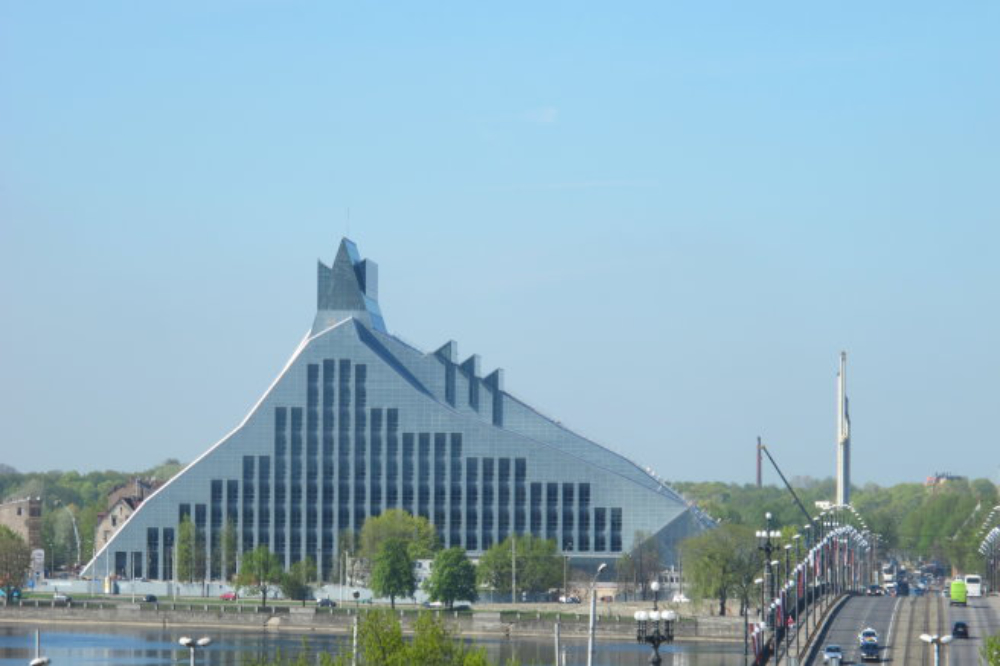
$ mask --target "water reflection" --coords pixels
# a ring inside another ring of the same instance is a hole
[[[100,627],[46,630],[44,626],[39,626],[42,632],[42,652],[52,660],[53,666],[85,665],[174,665],[187,662],[189,651],[176,643],[183,634],[198,637],[204,634],[180,629],[168,630]],[[248,655],[271,656],[279,651],[285,656],[294,656],[303,651],[336,653],[350,648],[348,637],[317,634],[266,633],[211,631],[213,645],[197,653],[197,664],[216,666],[240,666]],[[739,666],[743,664],[742,645],[723,643],[681,643],[662,647],[663,663],[668,666]],[[487,639],[476,641],[485,646],[492,659],[501,663],[512,656],[524,664],[554,665],[554,641],[550,638],[522,638],[517,640]],[[26,665],[34,655],[34,625],[29,625],[0,626],[0,665]],[[595,666],[637,666],[648,663],[650,648],[628,641],[612,643],[604,641],[597,644]],[[564,640],[562,645],[568,666],[586,664],[586,642],[575,639]]]

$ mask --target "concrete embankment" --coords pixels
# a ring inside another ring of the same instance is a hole
[[[103,625],[168,628],[214,628],[255,631],[349,633],[357,615],[368,611],[349,608],[325,609],[310,607],[278,606],[261,609],[247,605],[235,605],[171,603],[147,604],[82,602],[64,606],[25,603],[19,606],[0,607],[0,623]],[[586,613],[563,613],[556,616],[541,613],[488,611],[460,612],[437,610],[440,615],[455,629],[465,636],[551,636],[558,619],[561,634],[568,637],[586,636],[588,617]],[[684,617],[676,624],[675,635],[679,640],[743,640],[740,618]],[[596,623],[597,635],[624,639],[634,638],[635,620],[621,616],[598,616]],[[410,609],[397,611],[405,631],[410,629],[418,613]]]

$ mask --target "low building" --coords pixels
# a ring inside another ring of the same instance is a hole
[[[126,483],[116,487],[108,495],[108,511],[99,514],[94,539],[95,544],[94,553],[104,547],[143,501],[157,489],[163,483],[155,480],[135,478]]]
[[[28,498],[8,500],[0,504],[0,525],[7,527],[23,538],[32,549],[41,548],[41,525],[42,505],[41,498]]]

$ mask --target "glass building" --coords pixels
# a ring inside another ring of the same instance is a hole
[[[179,524],[187,516],[194,525],[196,556],[209,580],[230,576],[219,553],[226,524],[236,528],[239,549],[246,551],[262,544],[279,554],[286,566],[312,556],[324,580],[332,578],[341,533],[359,530],[366,518],[396,507],[431,520],[446,547],[461,546],[474,556],[514,533],[555,539],[561,551],[586,566],[586,559],[609,560],[632,548],[637,531],[656,537],[666,565],[675,563],[677,542],[711,523],[670,488],[623,457],[571,431],[507,392],[501,368],[483,376],[478,355],[461,360],[455,341],[427,354],[388,333],[378,303],[378,274],[375,262],[361,259],[353,242],[343,239],[332,266],[318,265],[318,310],[312,327],[275,381],[239,425],[146,500],[87,566],[83,574],[173,580]]]

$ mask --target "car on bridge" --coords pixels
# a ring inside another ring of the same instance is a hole
[[[951,635],[955,638],[969,638],[968,625],[962,621],[958,621],[953,624]]]
[[[823,652],[823,662],[828,663],[834,666],[839,666],[843,660],[844,654],[842,649],[839,645],[831,644],[826,646]]]
[[[866,643],[862,643],[859,649],[861,661],[880,661],[880,649],[877,642],[868,642]]]
[[[878,643],[878,633],[875,629],[868,627],[858,634],[859,643],[863,645],[869,643]]]

